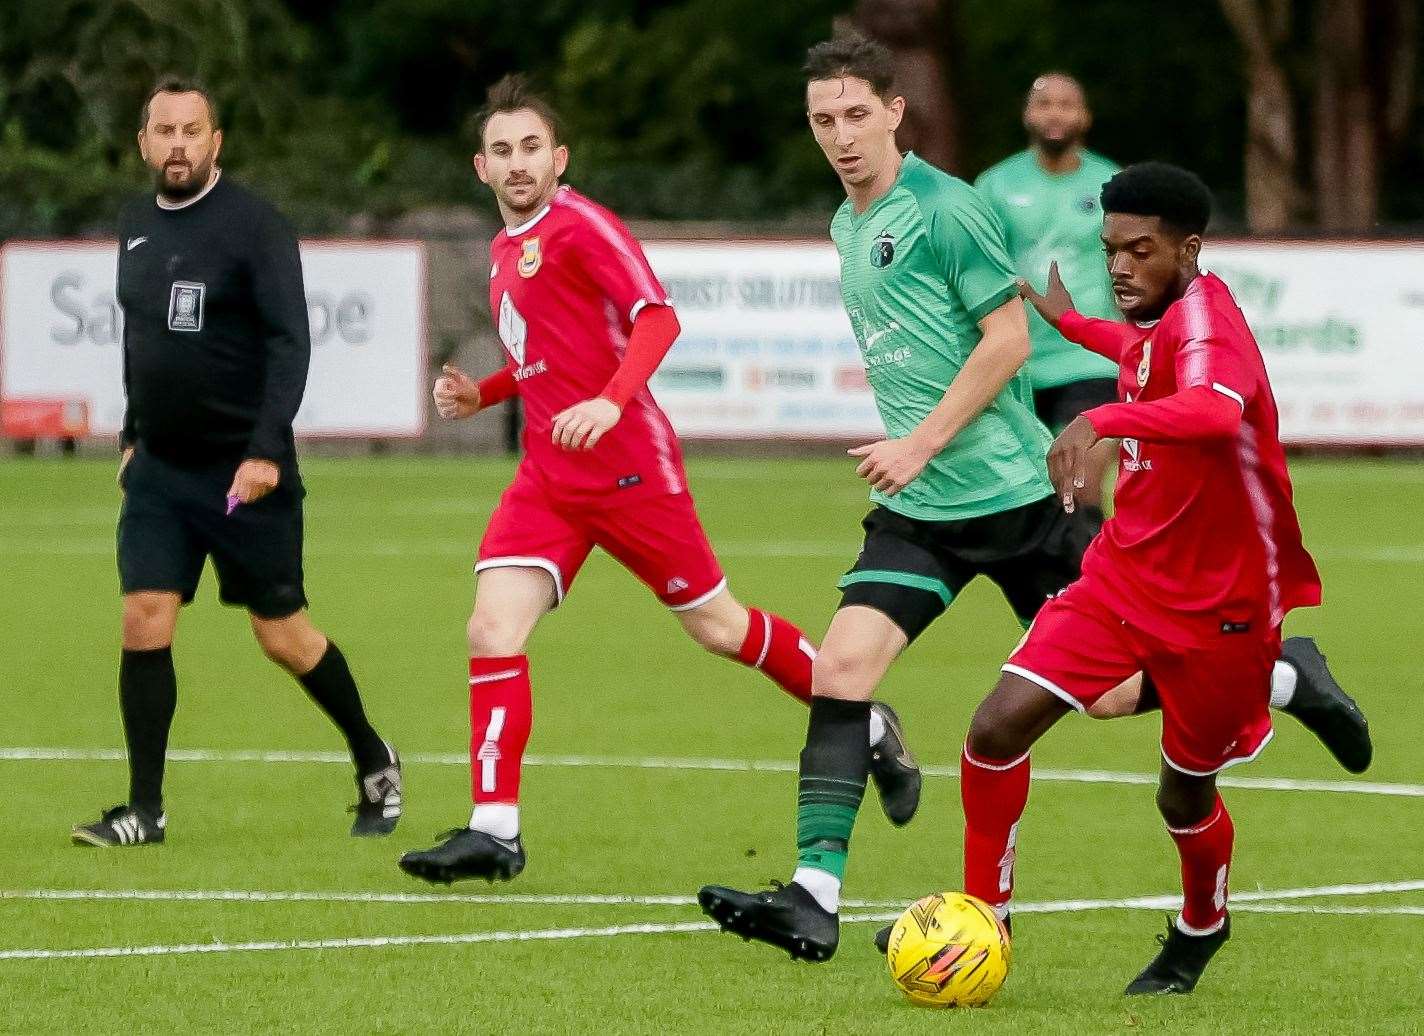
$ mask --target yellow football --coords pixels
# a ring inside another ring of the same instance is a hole
[[[931,1007],[976,1006],[986,1004],[1004,983],[1012,955],[1008,931],[986,903],[964,893],[948,892],[927,895],[911,905],[894,924],[887,949],[887,963],[893,981],[913,1003]]]

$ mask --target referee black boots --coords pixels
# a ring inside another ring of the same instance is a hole
[[[389,743],[384,744],[389,759],[385,765],[357,776],[358,802],[349,809],[356,814],[350,833],[354,837],[383,837],[393,832],[402,814],[402,776],[399,755]]]
[[[154,814],[146,810],[126,805],[117,805],[103,812],[100,819],[91,823],[77,826],[72,829],[72,840],[75,845],[106,848],[150,844],[161,844],[165,839],[166,813]]]

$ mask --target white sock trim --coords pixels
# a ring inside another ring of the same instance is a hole
[[[761,616],[763,624],[763,643],[759,654],[752,667],[760,669],[765,661],[772,643],[772,636],[773,632],[770,613],[762,612]]]
[[[887,729],[884,717],[876,709],[871,708],[869,718],[869,742],[873,747],[884,737]]]
[[[1284,709],[1290,704],[1297,684],[1299,674],[1294,666],[1282,659],[1275,662],[1272,673],[1271,682],[1270,704],[1273,709]]]
[[[1208,830],[1218,822],[1225,814],[1224,806],[1215,808],[1208,818],[1196,825],[1183,828],[1177,828],[1167,825],[1167,829],[1170,834],[1187,836],[1198,835]]]
[[[999,772],[1010,770],[1025,762],[1030,757],[1030,752],[1025,752],[1013,760],[1000,764],[979,759],[973,755],[966,744],[963,749],[963,757],[969,764],[982,769]]]
[[[807,867],[798,867],[792,876],[792,882],[806,889],[823,909],[833,914],[838,913],[841,881],[829,872],[817,868]]]
[[[1225,913],[1218,922],[1208,928],[1200,929],[1194,928],[1186,924],[1180,912],[1174,922],[1175,926],[1182,934],[1194,937],[1202,937],[1214,934],[1224,926],[1226,919]]]
[[[519,835],[519,814],[518,805],[514,803],[479,803],[474,805],[468,826],[472,830],[480,831],[505,840],[512,840]]]

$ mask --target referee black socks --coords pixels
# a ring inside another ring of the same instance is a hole
[[[176,680],[170,647],[147,650],[123,650],[121,657],[119,675],[119,696],[130,770],[130,783],[128,804],[156,816],[162,812],[162,789],[167,741],[176,706]]]
[[[365,773],[388,766],[391,760],[386,746],[366,717],[360,696],[346,660],[334,642],[328,640],[327,649],[315,667],[298,679],[315,702],[341,730],[347,742],[358,771]]]

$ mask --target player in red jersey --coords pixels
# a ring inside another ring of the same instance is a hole
[[[1129,993],[1189,992],[1230,931],[1225,899],[1234,832],[1214,776],[1226,766],[1254,759],[1271,737],[1269,677],[1281,646],[1280,624],[1289,609],[1320,603],[1320,578],[1302,543],[1278,429],[1276,408],[1260,352],[1228,288],[1196,264],[1212,201],[1200,179],[1177,167],[1147,162],[1119,173],[1103,187],[1104,241],[1117,304],[1131,324],[1082,318],[1055,276],[1047,297],[1025,289],[1028,299],[1064,336],[1120,363],[1119,401],[1087,411],[1064,429],[1049,454],[1050,475],[1068,511],[1085,484],[1087,451],[1104,437],[1123,439],[1114,515],[1084,556],[1082,578],[1045,606],[973,718],[961,762],[966,890],[1007,916],[1013,887],[1016,836],[1028,793],[1030,747],[1068,711],[1088,711],[1110,689],[1140,670],[1149,676],[1162,702],[1162,764],[1157,803],[1180,854],[1185,901],[1157,956],[1125,990]]]
[[[690,636],[705,649],[758,669],[803,703],[810,704],[815,649],[796,627],[778,616],[740,604],[733,596],[696,514],[674,430],[646,386],[680,330],[677,318],[638,242],[612,213],[559,182],[568,160],[551,107],[512,76],[493,87],[481,124],[481,151],[473,158],[478,176],[494,190],[506,227],[491,244],[490,305],[509,361],[505,368],[479,382],[449,366],[433,392],[443,417],[462,418],[518,394],[525,406],[524,458],[489,522],[475,568],[480,584],[468,626],[473,814],[468,825],[432,849],[408,852],[399,862],[404,871],[435,882],[467,877],[510,879],[525,867],[517,806],[522,756],[531,726],[531,693],[525,643],[540,619],[560,603],[593,547],[602,547],[636,575],[672,610]],[[921,778],[891,709],[877,702],[871,732],[873,772],[887,814],[896,824],[908,823],[918,803]]]

